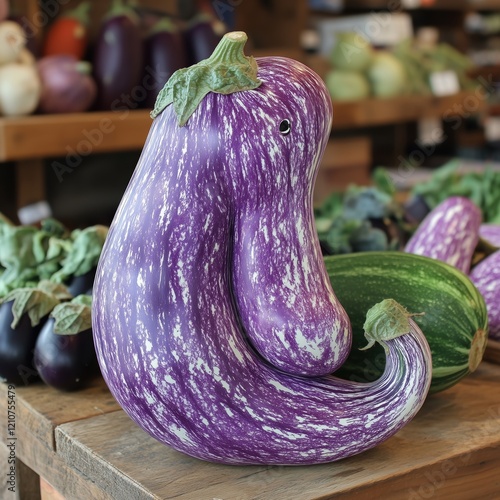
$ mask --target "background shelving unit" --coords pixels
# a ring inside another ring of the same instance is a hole
[[[151,122],[147,109],[127,112],[90,112],[73,115],[37,115],[20,118],[0,118],[0,162],[16,166],[16,206],[21,207],[45,199],[44,158],[64,156],[69,148],[74,150],[85,141],[85,131],[99,130],[103,122],[112,132],[102,134],[102,138],[92,145],[92,153],[134,151],[141,150]],[[382,147],[387,154],[396,157],[404,152],[404,144],[411,140],[412,129],[417,121],[425,117],[456,116],[462,104],[473,97],[473,93],[461,92],[449,97],[403,97],[392,99],[370,99],[349,103],[334,103],[335,113],[332,140],[326,152],[319,175],[328,180],[328,187],[343,188],[351,182],[369,183],[371,166],[375,160],[373,138],[379,132],[391,141],[391,147]],[[300,36],[314,12],[310,10],[306,0],[291,2],[280,0],[269,2],[246,0],[235,7],[235,27],[246,31],[250,38],[247,52],[256,55],[279,54],[297,58],[310,65],[321,74],[321,68],[316,67],[314,58],[300,50]],[[494,9],[496,2],[483,0],[473,2],[449,0],[438,0],[426,6],[425,11],[433,12],[444,11],[449,21],[451,11],[460,19],[471,9]],[[349,0],[349,10],[335,15],[342,15],[346,12],[369,12],[375,9],[387,9],[387,3],[376,0]],[[33,21],[44,8],[40,0],[21,0],[15,4],[18,13]],[[171,13],[178,11],[178,1],[142,0],[140,4],[155,10]],[[488,113],[488,102],[478,100],[477,113]],[[108,2],[96,2],[96,8],[100,13],[106,10]],[[61,4],[61,9],[70,8],[75,2]],[[42,25],[34,36],[41,37],[44,29]],[[385,127],[394,135],[389,139]],[[422,7],[410,12],[417,13],[423,11]],[[323,194],[316,199],[323,197],[327,191],[324,187]]]

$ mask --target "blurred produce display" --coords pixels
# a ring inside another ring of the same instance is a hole
[[[329,255],[367,251],[400,250],[409,236],[412,227],[410,221],[405,213],[405,208],[396,200],[394,187],[389,178],[382,169],[374,173],[374,185],[368,187],[352,185],[344,192],[334,192],[325,200],[323,204],[315,209],[315,221],[323,253]]]
[[[460,168],[461,162],[457,160],[453,160],[436,170],[429,179],[414,186],[411,193],[412,197],[418,196],[425,201],[429,209],[433,209],[446,199],[453,196],[463,196],[474,202],[480,208],[484,223],[500,224],[500,171],[486,166],[486,168],[480,171],[465,172]]]
[[[483,224],[500,225],[500,170],[487,166],[480,170],[464,170],[462,160],[454,159],[436,169],[426,178],[413,185],[404,197],[399,196],[389,170],[384,167],[378,167],[372,173],[372,186],[363,186],[351,185],[343,192],[334,192],[319,206],[315,208],[315,222],[324,254],[337,254],[379,250],[403,250],[425,217],[444,202],[455,197],[465,198],[477,206]],[[481,239],[480,244],[484,247],[485,242]]]
[[[212,11],[205,7],[193,12],[191,19],[178,18],[143,8],[140,1],[113,0],[106,14],[99,18],[93,12],[94,2],[84,0],[60,12],[43,31],[43,37],[36,46],[28,46],[27,42],[35,40],[32,34],[24,31],[21,18],[10,16],[9,2],[2,0],[0,4],[0,116],[22,116],[37,113],[69,113],[99,110],[104,111],[120,111],[130,109],[152,109],[157,95],[174,71],[195,63],[211,54],[226,29]],[[89,27],[91,21],[98,24],[97,34],[92,38]]]
[[[369,96],[380,98],[387,98],[405,95],[432,95],[432,78],[435,74],[447,71],[455,72],[460,90],[471,89],[472,82],[467,73],[473,66],[472,61],[465,55],[446,43],[421,43],[415,38],[410,38],[391,47],[379,48],[373,47],[361,34],[354,32],[346,32],[335,35],[337,42],[331,51],[328,60],[330,68],[324,78],[333,100],[348,101],[363,99]]]

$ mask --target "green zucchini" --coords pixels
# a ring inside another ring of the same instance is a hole
[[[397,251],[372,251],[324,257],[331,283],[336,295],[350,317],[353,330],[353,345],[348,359],[335,374],[342,378],[366,382],[379,378],[384,369],[385,355],[382,346],[378,344],[367,350],[359,350],[368,344],[362,329],[366,313],[373,305],[387,298],[392,298],[404,306],[408,312],[417,314],[413,318],[420,327],[428,340],[433,358],[433,372],[430,392],[435,393],[451,387],[477,368],[482,359],[487,342],[488,326],[487,311],[483,297],[465,274],[450,265],[431,258]]]

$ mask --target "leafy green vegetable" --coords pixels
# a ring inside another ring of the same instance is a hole
[[[22,315],[27,313],[30,319],[32,327],[38,325],[43,317],[49,314],[54,308],[58,304],[63,300],[67,300],[71,299],[71,295],[65,286],[59,284],[55,284],[47,280],[43,280],[35,286],[18,288],[11,291],[1,300],[5,302],[13,301],[12,310],[13,317],[12,328],[16,327]]]
[[[91,329],[91,309],[92,299],[90,295],[81,294],[74,298],[70,302],[66,302],[56,305],[51,313],[51,317],[54,318],[54,333],[64,335],[75,335],[83,331]]]
[[[376,181],[382,187],[374,186],[349,186],[345,193],[332,193],[321,206],[315,209],[316,227],[320,241],[330,254],[334,254],[393,249],[397,249],[400,243],[393,233],[399,231],[390,231],[393,226],[404,227],[402,207],[394,199],[395,191],[390,179],[384,172],[380,171]]]
[[[481,171],[463,172],[460,160],[453,160],[434,171],[429,180],[413,187],[411,196],[421,195],[431,209],[436,206],[450,196],[463,196],[468,198],[472,201],[481,209],[484,222],[500,224],[500,171],[487,167]]]
[[[70,234],[61,225],[52,220],[42,224],[41,228],[25,225],[17,226],[2,220],[0,224],[0,266],[4,268],[0,276],[0,298],[15,288],[33,286],[41,280],[50,278],[52,274],[60,268],[60,262],[64,255],[67,247],[64,238]]]
[[[72,231],[67,230],[59,221],[49,218],[42,221],[40,227],[24,225],[15,225],[0,213],[0,299],[16,288],[34,288],[41,280],[49,280],[59,283],[65,282],[74,276],[79,276],[86,273],[96,266],[108,231],[108,227],[98,225]]]
[[[79,276],[84,274],[96,266],[100,256],[104,242],[108,232],[108,227],[100,225],[94,225],[86,228],[82,230],[78,229],[71,233],[71,245],[62,261],[62,267],[58,271],[54,273],[51,279],[56,282],[63,282],[72,276]]]

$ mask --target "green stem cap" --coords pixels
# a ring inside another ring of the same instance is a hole
[[[242,31],[236,31],[225,34],[210,57],[190,67],[181,69],[175,72],[158,95],[154,109],[151,113],[152,119],[158,115],[169,105],[173,103],[179,126],[184,126],[203,99],[210,92],[228,94],[257,88],[261,83],[257,76],[258,69],[256,59],[244,55],[244,47],[248,36]]]
[[[383,345],[387,341],[406,334],[410,332],[411,328],[409,319],[413,316],[420,315],[423,313],[411,314],[400,304],[392,299],[386,299],[378,303],[368,310],[364,324],[365,336],[368,341],[368,345],[359,350],[365,350],[373,346],[377,342]]]

